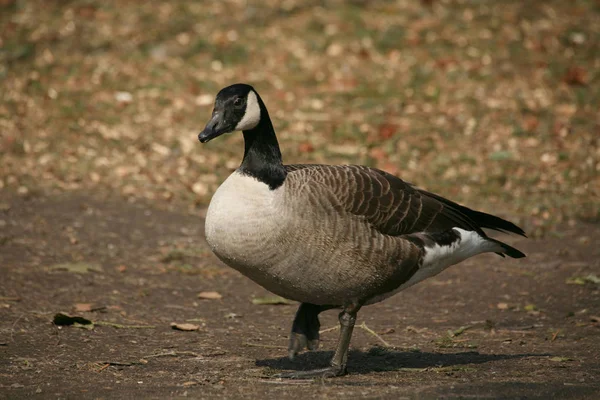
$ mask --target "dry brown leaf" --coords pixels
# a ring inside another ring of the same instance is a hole
[[[303,142],[298,146],[298,150],[302,153],[310,153],[314,151],[314,146],[309,142]]]
[[[587,83],[587,76],[588,76],[587,72],[583,67],[573,66],[568,69],[563,77],[563,82],[568,83],[566,84],[572,85],[585,86]]]
[[[497,306],[498,309],[503,310],[508,309],[508,304],[506,303],[498,303]]]
[[[92,310],[92,304],[90,303],[76,303],[74,306],[74,311],[79,312],[91,312]]]
[[[379,126],[379,137],[384,140],[387,139],[391,138],[397,132],[398,128],[397,124],[385,123]]]
[[[173,329],[183,331],[196,331],[200,329],[200,326],[195,324],[187,323],[176,323],[174,322],[170,324],[170,325]]]
[[[523,118],[522,129],[527,132],[534,132],[537,128],[539,125],[539,120],[536,116],[530,115],[528,115]]]
[[[222,295],[219,293],[215,291],[204,291],[199,293],[198,293],[197,297],[200,299],[217,300],[222,298]]]

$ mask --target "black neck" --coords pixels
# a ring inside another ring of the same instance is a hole
[[[276,135],[267,111],[261,99],[258,98],[261,114],[260,120],[257,126],[250,130],[243,131],[245,146],[245,151],[243,160],[239,169],[242,173],[251,176],[268,185],[271,191],[282,185],[286,177],[286,170],[282,163],[282,158]]]

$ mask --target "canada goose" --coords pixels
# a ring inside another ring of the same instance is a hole
[[[523,230],[512,223],[498,217],[469,209],[437,195],[419,189],[384,171],[355,165],[284,165],[273,126],[264,103],[252,86],[236,84],[223,89],[217,94],[211,119],[198,137],[202,144],[228,132],[242,131],[245,143],[244,157],[239,168],[231,174],[215,192],[207,211],[205,227],[206,240],[214,253],[225,263],[274,293],[301,303],[293,322],[289,348],[290,359],[304,348],[316,349],[319,341],[319,312],[333,308],[343,308],[339,315],[340,335],[330,366],[318,370],[290,372],[278,376],[294,378],[344,375],[346,371],[348,349],[357,313],[362,306],[381,301],[472,256],[487,252],[518,258],[525,256],[522,252],[485,234],[482,228],[525,235]]]

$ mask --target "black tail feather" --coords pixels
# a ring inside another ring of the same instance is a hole
[[[517,234],[522,236],[527,237],[523,229],[522,229],[513,223],[496,216],[482,212],[477,211],[466,208],[467,207],[460,206],[462,211],[468,215],[472,219],[478,223],[482,228],[485,228],[503,232],[509,232]]]
[[[494,230],[502,232],[511,232],[526,237],[525,231],[513,223],[496,216],[482,212],[476,211],[435,194],[421,190],[421,192],[460,212],[466,216],[480,227]]]
[[[503,257],[506,255],[512,258],[523,258],[527,256],[522,252],[515,248],[507,244],[497,240],[490,238],[487,239],[501,246],[503,250],[503,252],[496,253]]]

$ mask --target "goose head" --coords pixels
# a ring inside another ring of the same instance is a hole
[[[259,123],[261,119],[262,109],[259,97],[252,86],[245,84],[234,84],[223,89],[217,94],[211,118],[204,129],[198,136],[200,142],[205,143],[215,138],[224,134],[236,131],[246,131],[254,129]]]

